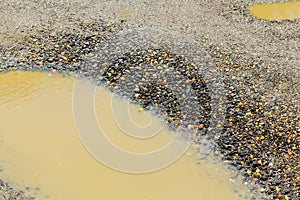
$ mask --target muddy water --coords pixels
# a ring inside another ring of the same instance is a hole
[[[258,18],[260,18],[268,20],[274,20],[281,21],[285,19],[291,20],[300,18],[300,1],[293,1],[289,2],[278,3],[262,4],[254,4],[250,6],[248,8],[252,15]]]
[[[247,188],[233,184],[229,181],[230,175],[222,163],[215,163],[209,159],[198,161],[194,149],[190,148],[182,157],[169,167],[152,173],[144,174],[128,174],[113,170],[100,163],[91,156],[82,145],[75,128],[72,112],[72,92],[75,80],[71,78],[65,78],[61,76],[55,76],[49,77],[46,73],[32,72],[12,72],[0,75],[0,142],[0,165],[3,170],[0,174],[1,178],[9,182],[15,187],[22,189],[26,186],[40,189],[27,191],[29,195],[34,193],[40,199],[64,200],[69,199],[77,200],[88,199],[151,199],[180,200],[184,199],[227,200],[234,200],[243,199],[233,190],[238,190],[241,195]],[[97,116],[106,115],[105,129],[112,133],[108,136],[110,140],[128,151],[143,152],[155,150],[174,138],[164,127],[158,135],[148,139],[152,141],[141,140],[128,136],[114,126],[110,104],[111,93],[99,88],[96,94],[96,107]],[[147,112],[139,112],[136,106],[130,105],[129,109],[131,117],[138,125],[145,126],[153,120],[160,120],[152,117]]]

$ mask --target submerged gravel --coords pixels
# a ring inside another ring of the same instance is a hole
[[[2,44],[0,51],[0,73],[18,69],[47,71],[51,75],[58,73],[76,74],[90,79],[99,85],[104,85],[119,94],[165,118],[170,127],[186,134],[187,137],[200,145],[201,157],[211,152],[235,167],[255,192],[264,194],[267,199],[300,199],[300,161],[299,72],[300,65],[299,56],[299,20],[278,22],[269,22],[251,17],[246,9],[252,1],[239,2],[226,0],[222,1],[178,1],[174,7],[174,1],[167,1],[159,4],[151,3],[137,3],[131,8],[132,1],[125,3],[121,1],[113,5],[106,1],[100,6],[102,11],[99,15],[99,6],[95,0],[81,5],[71,6],[64,1],[50,6],[50,12],[58,8],[54,16],[60,15],[61,18],[44,19],[41,13],[42,22],[22,26],[22,40],[16,43],[11,39]],[[1,182],[1,194],[4,199],[23,197]],[[65,5],[73,13],[76,6],[83,8],[82,12],[69,14],[62,12]]]
[[[25,195],[23,191],[17,191],[6,183],[3,182],[3,180],[0,180],[0,199],[7,200],[5,199],[14,200],[33,200],[36,198],[32,197],[27,197],[27,195]]]

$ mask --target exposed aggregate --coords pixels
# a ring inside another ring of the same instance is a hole
[[[214,153],[237,168],[251,184],[252,189],[265,194],[268,199],[299,199],[300,193],[300,138],[299,93],[299,79],[288,78],[293,76],[292,71],[276,68],[266,62],[266,58],[261,57],[253,52],[249,55],[245,55],[238,47],[214,44],[204,38],[198,43],[182,40],[171,41],[170,34],[159,32],[152,36],[151,29],[145,29],[135,32],[127,28],[125,22],[108,23],[100,18],[89,22],[76,21],[74,27],[59,31],[51,28],[51,22],[36,33],[30,35],[24,39],[24,43],[9,47],[3,46],[0,50],[0,72],[6,72],[12,70],[37,70],[46,71],[51,75],[58,73],[77,74],[91,79],[98,84],[106,86],[115,92],[130,99],[148,110],[154,109],[156,113],[164,117],[172,128],[184,130],[189,133],[189,138],[198,143],[203,143],[203,149],[208,144],[201,142],[206,136],[212,144],[206,151]],[[233,17],[240,15],[250,23],[255,23],[256,19],[250,17],[245,9],[247,4],[238,3],[234,4],[225,2],[225,6],[220,6],[220,12],[230,20],[241,20],[241,17]],[[300,35],[291,26],[299,22],[295,21],[273,22],[262,22],[268,27],[277,26],[285,26],[291,29],[287,34],[280,34],[277,28],[270,29],[269,35],[276,40],[295,40]],[[20,193],[16,193],[1,181],[0,188],[3,199],[27,199]],[[217,96],[221,102],[217,104],[218,108],[213,107],[213,101]],[[120,38],[125,38],[129,40],[121,42]],[[157,44],[151,44],[158,39]],[[224,115],[224,121],[219,117]],[[290,92],[295,95],[286,95]],[[180,45],[190,43],[185,46]],[[219,90],[215,91],[216,86]]]

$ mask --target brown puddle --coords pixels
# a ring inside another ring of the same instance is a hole
[[[300,17],[300,1],[290,1],[292,2],[272,3],[259,4],[254,4],[248,7],[249,10],[251,14],[255,17],[264,19],[268,20],[272,20],[281,21],[286,19],[288,20],[299,19]]]
[[[238,194],[247,195],[247,187],[239,183],[233,184],[230,180],[230,173],[223,164],[208,159],[198,161],[195,152],[192,147],[178,160],[168,167],[155,172],[144,174],[135,174],[123,173],[104,166],[91,156],[83,146],[75,129],[72,111],[72,91],[76,79],[59,76],[48,77],[46,73],[34,72],[12,72],[0,75],[0,119],[1,123],[0,132],[0,165],[3,169],[0,177],[21,189],[25,186],[32,188],[40,188],[35,194],[39,199],[62,200],[70,199],[74,200],[91,199],[117,199],[130,200],[134,199],[167,200],[197,199],[214,200],[233,200],[244,199]],[[122,148],[137,152],[144,152],[154,150],[165,144],[173,138],[165,127],[158,135],[148,140],[152,141],[140,140],[127,136],[114,126],[110,104],[111,93],[99,87],[96,94],[96,108],[98,117],[105,112],[106,117],[105,128],[112,133],[108,138]],[[138,112],[136,106],[130,105],[130,112],[132,119],[141,126],[148,124],[151,118],[147,112]],[[101,98],[101,103],[97,101]]]

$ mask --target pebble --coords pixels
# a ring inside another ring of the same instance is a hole
[[[190,135],[189,139],[200,144],[204,134],[211,134],[211,141],[214,155],[235,166],[238,171],[245,176],[245,184],[257,189],[258,192],[267,195],[269,199],[298,199],[300,192],[300,177],[299,173],[300,147],[299,141],[300,133],[299,103],[297,86],[289,70],[281,70],[270,64],[270,60],[281,60],[280,56],[275,53],[266,58],[259,53],[235,43],[214,43],[206,38],[201,38],[201,47],[189,45],[182,49],[173,44],[179,43],[184,44],[184,40],[175,37],[171,42],[174,35],[166,33],[162,34],[153,30],[145,31],[145,38],[136,37],[127,42],[118,40],[118,36],[123,34],[134,35],[135,27],[125,28],[123,22],[107,23],[100,18],[83,22],[79,20],[77,25],[60,32],[55,32],[48,27],[31,34],[21,43],[13,47],[0,48],[0,73],[18,69],[46,71],[50,77],[60,73],[83,75],[106,87],[140,105],[139,111],[148,110],[157,110],[157,114],[165,118],[170,127],[179,130],[189,130]],[[240,2],[225,1],[214,2],[221,7],[219,11],[230,23],[248,23],[257,26],[258,22],[250,16],[246,8],[250,1]],[[290,21],[285,21],[281,23],[261,21],[269,42],[276,44],[278,40],[292,40],[297,34],[296,25],[300,20],[294,22]],[[216,92],[216,96],[225,96],[223,104],[226,105],[226,110],[221,106],[219,113],[214,113],[211,107],[213,92],[209,90],[212,83],[224,89]],[[214,115],[225,114],[225,122],[221,123],[217,120],[213,121]],[[11,193],[5,184],[1,181],[0,187],[12,196],[16,195]],[[157,39],[159,45],[151,45],[151,37]],[[221,130],[219,135],[211,132],[208,128]],[[112,57],[107,56],[107,52],[114,48]],[[222,74],[221,80],[212,74]],[[125,47],[122,51],[115,47]],[[295,93],[295,98],[288,94]],[[171,85],[181,85],[175,88]]]

